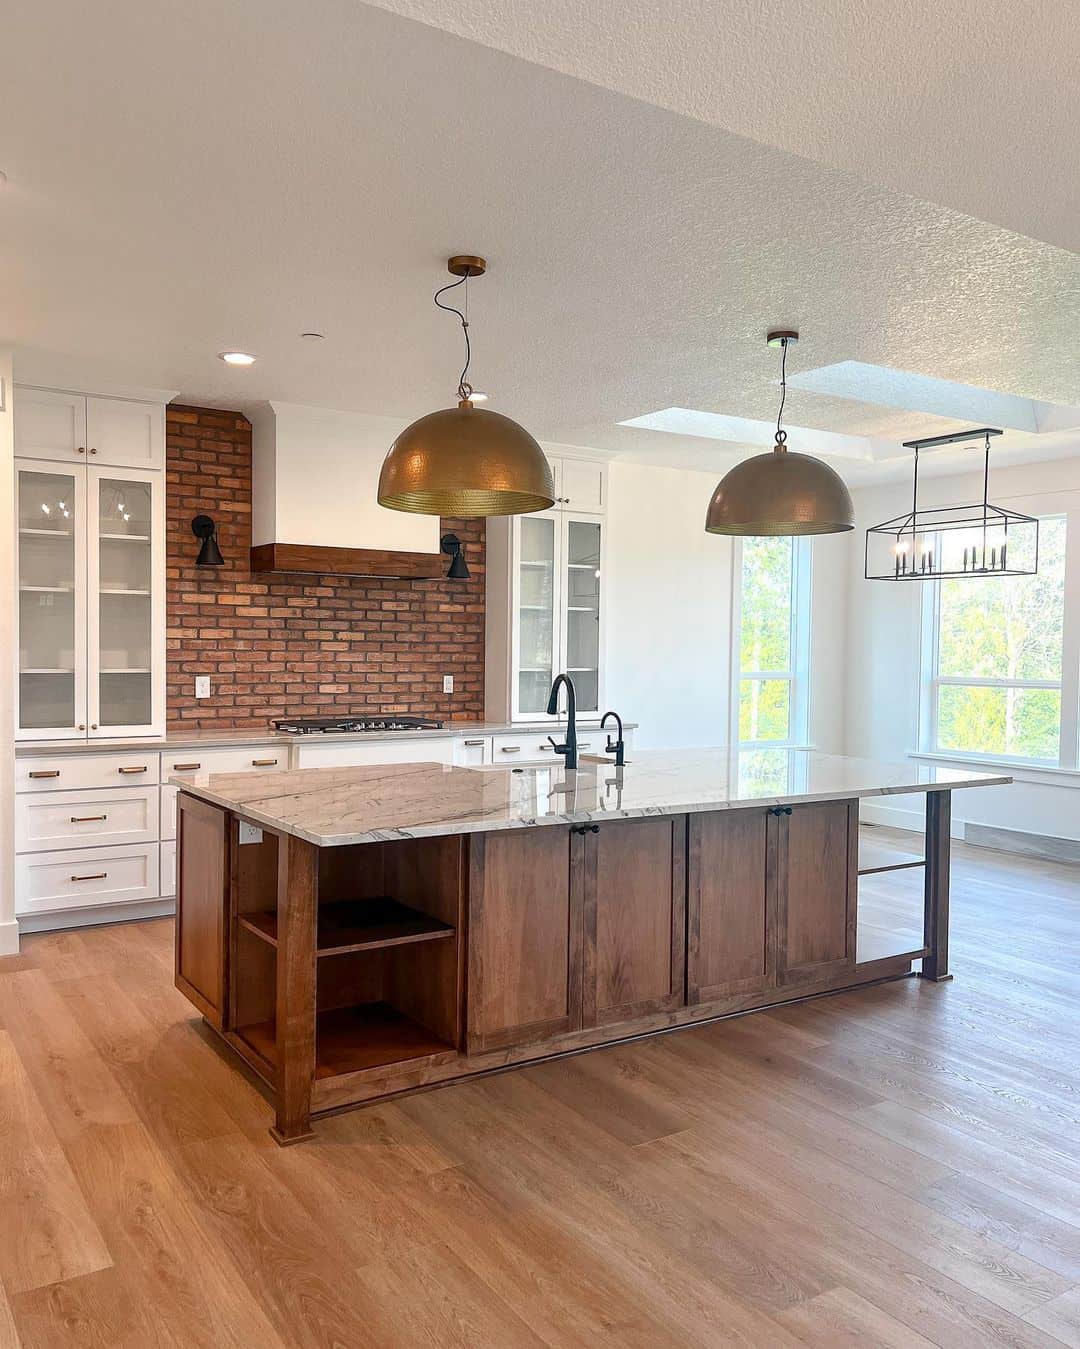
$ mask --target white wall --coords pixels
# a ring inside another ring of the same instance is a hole
[[[0,650],[5,656],[0,662],[0,758],[10,766],[0,776],[0,956],[18,951],[18,931],[15,918],[14,875],[14,662],[11,656],[15,645],[14,508],[12,351],[0,347],[0,536]]]
[[[921,607],[927,583],[870,582],[863,579],[863,544],[866,527],[904,511],[910,498],[910,484],[896,483],[853,491],[857,523],[849,558],[845,664],[848,672],[844,750],[845,754],[897,762],[918,749]],[[1059,837],[1080,838],[1080,777],[1073,777],[1070,785],[1031,781],[953,794],[954,833],[961,833],[965,821]],[[1080,573],[1080,457],[995,471],[991,460],[991,500],[1033,514],[1068,514],[1069,572],[1074,583],[1067,597],[1067,622],[1080,623],[1080,595],[1075,582]],[[973,454],[973,472],[960,476],[922,479],[919,505],[942,505],[982,499],[981,456]],[[905,797],[885,804],[865,807],[865,818],[921,829],[922,805]]]
[[[727,745],[729,740],[732,567],[732,541],[704,532],[705,511],[717,481],[716,474],[614,461],[609,468],[607,566],[607,704],[639,724],[634,743],[645,749]],[[848,539],[840,537],[813,541],[811,642],[810,741],[822,749],[839,752],[843,744],[844,651],[835,629],[843,627],[848,573]]]

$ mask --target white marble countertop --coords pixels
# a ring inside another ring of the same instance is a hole
[[[475,736],[513,732],[525,734],[538,731],[554,733],[557,728],[565,726],[565,718],[532,722],[446,722],[441,729],[299,735],[277,731],[270,727],[204,730],[173,730],[160,737],[118,739],[30,740],[16,742],[16,757],[47,754],[139,750],[173,750],[182,748],[243,746],[276,743],[314,745],[345,742],[374,743],[394,740]],[[599,721],[598,715],[578,717],[578,730],[597,728]],[[624,729],[629,730],[637,728],[636,722],[624,721]]]
[[[1007,784],[1011,777],[910,762],[896,764],[828,755],[806,750],[762,749],[733,752],[717,749],[632,752],[632,760],[621,771],[609,760],[583,760],[576,773],[559,766],[472,769],[428,763],[296,770],[262,774],[205,774],[171,780],[183,790],[234,812],[255,823],[325,846],[717,810],[792,804]]]

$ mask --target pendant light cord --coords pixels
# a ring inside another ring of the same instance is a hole
[[[786,358],[788,343],[788,338],[784,336],[781,340],[782,357],[781,362],[781,399],[778,411],[775,439],[777,448],[784,447],[787,437],[787,433],[781,429],[781,422],[786,399]]]
[[[459,279],[440,288],[434,295],[434,304],[442,310],[455,314],[461,321],[465,344],[466,356],[465,364],[459,380],[458,391],[459,400],[468,400],[473,392],[473,388],[466,379],[471,361],[471,347],[469,335],[469,325],[467,315],[467,291],[468,271]],[[442,302],[440,298],[446,292],[464,284],[466,288],[464,292],[465,300],[465,312]]]

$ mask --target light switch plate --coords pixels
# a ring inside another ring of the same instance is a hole
[[[197,676],[195,679],[195,699],[202,699],[211,697],[211,681],[209,676]]]
[[[454,675],[443,675],[443,692],[448,694],[454,691]]]
[[[257,844],[263,842],[263,832],[262,828],[242,820],[239,823],[239,842],[241,845],[246,844]]]

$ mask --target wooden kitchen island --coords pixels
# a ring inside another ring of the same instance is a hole
[[[176,984],[265,1085],[276,1109],[275,1139],[289,1144],[310,1136],[313,1117],[508,1066],[910,973],[917,960],[924,978],[948,978],[948,877],[951,790],[1009,782],[1009,778],[950,769],[876,763],[796,750],[638,752],[624,769],[593,759],[571,773],[560,767],[470,769],[423,763],[179,779]],[[859,799],[898,793],[926,794],[926,858],[898,865],[924,869],[923,939],[915,948],[857,961]]]

